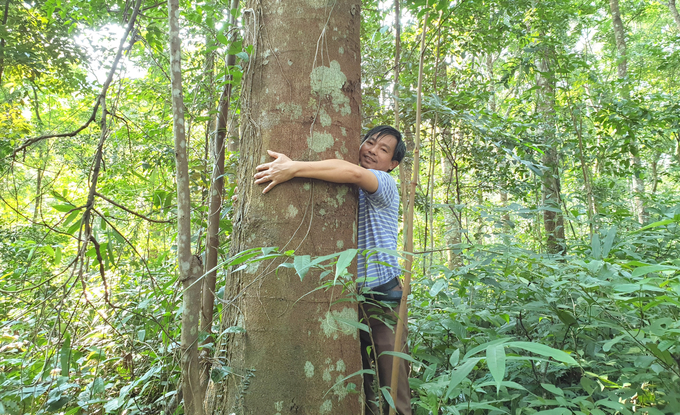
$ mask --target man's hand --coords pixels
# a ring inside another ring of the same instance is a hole
[[[272,162],[259,165],[255,169],[259,172],[254,175],[256,185],[269,182],[268,186],[263,190],[263,194],[266,193],[278,184],[286,182],[295,177],[294,164],[296,163],[287,156],[283,154],[268,150],[268,154],[276,160],[272,161]]]

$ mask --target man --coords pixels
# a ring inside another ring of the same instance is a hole
[[[397,250],[399,193],[395,182],[389,174],[403,159],[406,148],[399,131],[389,126],[373,127],[364,137],[360,149],[360,165],[337,159],[317,161],[293,161],[284,154],[268,151],[274,161],[257,166],[255,184],[268,184],[262,193],[266,193],[277,185],[296,177],[317,179],[335,183],[356,184],[359,189],[358,246],[360,250],[376,248]],[[383,351],[394,351],[396,321],[398,314],[398,302],[401,297],[400,270],[396,257],[383,252],[371,253],[370,259],[359,255],[357,283],[367,297],[382,303],[368,300],[360,304],[360,317],[370,328],[371,334],[361,331],[362,357],[364,368],[368,368]],[[398,394],[396,402],[397,411],[402,415],[411,415],[410,390],[408,384],[408,362],[400,360],[400,370]],[[373,385],[373,375],[364,375],[364,387],[367,400],[366,413],[379,415],[378,400]],[[378,358],[377,371],[380,387],[389,386],[392,370],[392,355],[384,355]],[[401,350],[406,352],[405,335],[401,342]]]

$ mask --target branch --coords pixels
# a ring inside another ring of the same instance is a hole
[[[106,95],[108,89],[113,80],[113,77],[117,70],[118,65],[123,53],[125,42],[129,34],[132,30],[141,5],[141,0],[137,0],[132,17],[130,19],[120,42],[117,53],[114,59],[108,75],[96,100],[91,114],[89,118],[81,127],[74,131],[68,133],[56,134],[50,134],[37,137],[26,140],[23,144],[14,150],[11,157],[14,158],[16,154],[26,149],[36,143],[51,138],[73,137],[85,129],[95,120],[97,112],[101,102]]]
[[[117,203],[97,192],[95,192],[95,195],[101,198],[115,206],[133,215],[150,222],[157,223],[172,223],[172,220],[157,220],[149,218],[143,215],[133,211]]]

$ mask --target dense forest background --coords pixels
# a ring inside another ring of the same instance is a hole
[[[362,126],[400,123],[412,151],[400,168],[404,193],[411,170],[420,53],[424,56],[419,183],[415,195],[415,258],[408,338],[414,367],[410,381],[418,414],[503,413],[583,414],[680,413],[680,89],[680,16],[673,1],[601,0],[489,1],[401,1],[397,28],[394,2],[362,1]],[[177,259],[177,205],[167,4],[147,1],[4,0],[0,10],[0,414],[181,413],[179,344],[183,306]],[[223,335],[240,331],[236,325],[221,330],[221,302],[227,267],[272,256],[270,248],[235,258],[228,256],[241,118],[240,82],[252,51],[243,47],[241,17],[248,12],[246,4],[181,0],[179,14],[189,187],[191,194],[191,251],[199,256],[205,253],[215,157],[212,151],[217,117],[227,113],[222,129],[228,143],[223,174],[224,197],[220,212],[215,321],[200,335],[199,353],[209,360]],[[213,359],[210,380],[217,383],[230,374],[228,363]],[[419,47],[424,26],[426,48]]]

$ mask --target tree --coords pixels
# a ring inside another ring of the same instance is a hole
[[[239,195],[230,250],[232,255],[255,247],[278,247],[279,251],[296,251],[296,269],[304,268],[305,255],[324,255],[356,246],[355,230],[356,208],[355,192],[351,187],[307,180],[295,180],[277,187],[265,196],[252,180],[256,165],[269,160],[266,149],[283,152],[296,160],[314,160],[334,158],[356,161],[361,131],[359,113],[360,98],[359,1],[345,0],[334,3],[294,1],[248,2],[244,19],[244,42],[251,55],[245,66],[241,99],[241,124],[239,180]],[[342,380],[361,369],[358,341],[356,303],[336,302],[348,294],[324,277],[325,289],[319,290],[319,274],[311,271],[302,279],[292,270],[274,261],[263,261],[229,273],[223,300],[223,324],[218,357],[228,374],[224,381],[209,388],[208,406],[211,413],[257,414],[281,412],[314,413],[359,413],[360,376]]]
[[[177,251],[179,275],[183,290],[182,328],[180,345],[181,349],[182,386],[185,413],[189,415],[203,415],[203,395],[200,379],[200,372],[198,355],[199,321],[201,306],[201,286],[198,282],[202,269],[200,257],[191,254],[191,199],[187,150],[188,139],[185,128],[184,105],[182,85],[181,56],[181,43],[179,35],[179,0],[168,0],[170,55],[170,64],[172,99],[174,147],[176,162],[177,208]]]
[[[610,10],[617,53],[617,76],[622,83],[621,92],[621,99],[626,101],[630,100],[630,90],[628,76],[628,61],[625,29],[622,20],[618,0],[609,0]],[[646,212],[643,199],[645,192],[645,185],[643,175],[643,168],[639,152],[639,148],[636,136],[634,131],[628,129],[626,140],[630,153],[631,164],[633,171],[632,177],[634,193],[633,206],[639,222],[642,224],[646,221]]]

